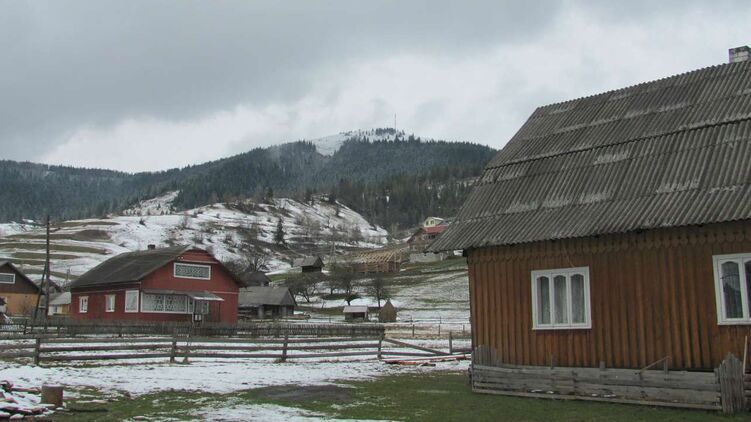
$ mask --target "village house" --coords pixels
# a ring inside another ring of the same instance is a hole
[[[473,346],[486,348],[503,364],[518,365],[625,368],[644,368],[660,360],[673,369],[712,370],[731,352],[743,360],[746,338],[751,335],[751,61],[735,56],[731,49],[731,62],[621,89],[538,108],[486,168],[453,224],[429,249],[435,251],[463,249],[468,258]]]
[[[426,253],[426,248],[450,226],[446,220],[436,217],[430,217],[425,220],[420,228],[413,233],[407,241],[409,248],[409,261],[413,263],[418,262],[435,262],[443,260],[450,254],[446,252],[432,253]]]
[[[307,273],[308,272],[322,272],[324,265],[322,258],[319,256],[309,256],[311,257],[298,258],[293,260],[292,268],[299,268],[301,272]]]
[[[284,287],[255,286],[240,289],[239,296],[239,312],[241,317],[256,318],[282,318],[294,315],[294,310],[297,304],[294,297],[288,288]]]
[[[197,321],[231,323],[237,323],[239,289],[244,284],[210,253],[197,248],[178,246],[158,249],[150,245],[149,249],[118,255],[100,264],[81,276],[71,284],[71,316],[76,319],[91,320]]]
[[[48,316],[68,316],[70,312],[71,295],[70,291],[66,291],[55,295],[51,295],[51,298],[48,310]]]
[[[8,261],[0,261],[0,297],[5,304],[5,310],[3,313],[10,316],[18,316],[22,315],[27,316],[33,315],[40,293],[40,287],[30,279],[14,265]]]

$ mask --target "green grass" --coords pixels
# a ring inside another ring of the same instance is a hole
[[[433,373],[429,374],[385,376],[371,381],[346,382],[340,392],[335,388],[285,386],[247,390],[226,394],[218,394],[178,391],[169,391],[145,395],[132,399],[121,396],[105,404],[77,403],[76,399],[67,401],[70,412],[55,415],[54,420],[71,421],[121,420],[139,415],[155,418],[191,419],[189,412],[195,408],[268,403],[308,410],[339,418],[411,421],[541,421],[613,421],[617,422],[680,421],[749,421],[748,414],[726,417],[715,412],[695,411],[576,401],[519,398],[476,394],[470,391],[466,373]]]

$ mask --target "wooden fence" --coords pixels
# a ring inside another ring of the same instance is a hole
[[[0,325],[0,339],[34,335],[65,337],[84,335],[108,335],[127,336],[140,335],[163,336],[206,336],[257,337],[317,337],[326,336],[349,337],[380,337],[384,335],[384,327],[379,324],[322,324],[281,322],[246,322],[232,325],[208,323],[198,326],[187,323],[177,323],[117,322],[81,321],[66,319],[54,319],[35,322],[26,319],[22,319]]]
[[[451,357],[450,353],[382,337],[281,338],[262,338],[171,337],[95,338],[39,338],[0,345],[0,358],[31,358],[35,364],[138,359],[142,360],[167,359],[171,362],[185,362],[189,359],[203,358],[226,359],[276,359],[280,361],[291,359],[351,357],[370,356],[380,358],[388,356],[417,357]]]
[[[751,395],[751,391],[744,391],[744,376],[741,363],[732,353],[727,356],[720,367],[713,372],[683,371],[668,371],[668,359],[663,359],[641,370],[605,368],[559,367],[524,366],[507,365],[501,364],[492,349],[479,347],[474,351],[471,373],[472,390],[479,393],[542,398],[583,400],[711,410],[721,410],[728,415],[745,410],[745,395]]]

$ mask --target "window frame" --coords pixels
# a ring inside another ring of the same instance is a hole
[[[11,273],[1,272],[0,275],[6,275],[11,276],[11,281],[0,281],[0,284],[15,284],[16,279],[16,275],[15,273]]]
[[[142,295],[140,303],[141,307],[140,308],[142,313],[172,314],[180,314],[184,315],[193,314],[192,310],[189,305],[189,298],[187,295],[173,294],[162,294],[146,293],[142,293]],[[160,296],[164,298],[163,310],[147,310],[143,308],[144,301],[142,297],[147,295],[156,296]],[[166,304],[167,296],[172,296],[185,297],[186,309],[185,311],[166,311]]]
[[[140,294],[139,290],[127,290],[125,291],[125,295],[124,312],[127,313],[138,313],[140,308]],[[128,306],[128,296],[135,294],[136,299],[135,308],[136,309],[129,309]]]
[[[592,328],[592,321],[589,266],[585,267],[579,267],[550,269],[544,270],[533,270],[531,274],[532,328],[533,331],[551,330],[586,330]],[[554,277],[562,275],[566,277],[567,295],[567,317],[568,323],[554,323],[555,304],[554,300]],[[573,301],[571,285],[571,276],[575,274],[579,274],[583,275],[584,288],[584,299],[585,323],[573,323]],[[550,300],[551,324],[540,324],[538,321],[538,295],[537,278],[545,276],[549,279],[550,291]]]
[[[751,253],[736,253],[734,254],[713,255],[713,275],[715,288],[716,300],[717,321],[718,325],[751,325],[751,304],[748,297],[745,262],[751,261]],[[727,262],[736,262],[739,266],[739,278],[741,294],[741,306],[744,317],[740,318],[727,318],[725,311],[725,304],[722,286],[721,264]]]
[[[207,281],[211,280],[212,269],[211,265],[205,264],[194,264],[182,262],[175,262],[173,265],[173,274],[174,278],[191,279],[202,280]],[[199,277],[195,277],[179,275],[177,273],[177,266],[180,265],[194,267],[203,267],[208,268],[208,278]]]
[[[79,313],[83,314],[84,313],[88,313],[89,297],[90,296],[79,296],[79,308],[78,306]]]
[[[115,312],[116,308],[116,295],[114,294],[105,294],[105,312],[107,313],[111,313]],[[111,303],[112,307],[110,309],[110,305]]]

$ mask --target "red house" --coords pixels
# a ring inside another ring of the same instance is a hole
[[[237,323],[239,290],[243,283],[212,255],[204,250],[181,246],[157,249],[150,245],[148,250],[126,253],[114,257],[91,269],[71,284],[71,318],[85,320],[194,321]]]

